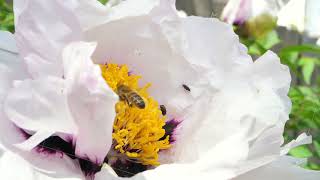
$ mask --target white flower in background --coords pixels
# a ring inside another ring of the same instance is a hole
[[[291,104],[287,94],[290,82],[289,68],[280,64],[278,57],[270,51],[254,62],[247,54],[246,48],[240,43],[231,26],[214,19],[195,17],[179,17],[174,0],[128,0],[114,6],[105,6],[94,0],[53,0],[45,2],[41,0],[14,0],[16,33],[13,35],[7,32],[0,32],[0,134],[0,140],[4,150],[0,159],[0,179],[49,180],[120,179],[127,176],[133,179],[215,179],[219,180],[236,179],[299,179],[307,177],[311,180],[319,179],[319,173],[301,169],[296,164],[298,160],[286,156],[289,149],[301,144],[310,142],[310,137],[303,134],[295,141],[283,147],[282,132],[289,113]],[[134,92],[123,96],[123,84]],[[127,96],[134,97],[139,101],[134,101]]]
[[[229,0],[223,11],[221,18],[226,22],[233,24],[241,24],[247,21],[252,21],[262,15],[268,15],[277,19],[277,25],[280,26],[286,27],[290,29],[298,30],[300,32],[306,32],[312,37],[320,37],[320,26],[319,22],[320,14],[320,1],[316,0]]]
[[[281,9],[289,0],[229,0],[223,10],[221,17],[222,20],[230,24],[241,24],[248,20],[261,15],[264,14],[268,14],[274,17],[276,17],[279,12]]]
[[[320,1],[316,0],[292,0],[279,12],[278,17],[278,25],[286,27],[290,29],[295,29],[299,31],[300,32],[305,32],[311,37],[320,37],[320,26],[319,22],[320,16]]]

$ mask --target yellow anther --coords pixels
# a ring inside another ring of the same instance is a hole
[[[116,64],[110,64],[106,65],[101,65],[102,75],[110,87],[116,92],[118,84],[122,84],[137,92],[146,102],[146,106],[144,109],[140,109],[134,106],[130,106],[124,101],[119,101],[115,106],[116,116],[113,128],[113,138],[116,143],[114,149],[130,158],[138,159],[143,165],[159,165],[158,156],[159,151],[170,148],[169,135],[163,139],[165,132],[163,128],[165,124],[165,118],[162,113],[157,102],[149,95],[147,91],[151,84],[148,84],[141,88],[139,87],[138,82],[141,77],[136,75],[129,75],[129,71],[127,65],[120,66]]]

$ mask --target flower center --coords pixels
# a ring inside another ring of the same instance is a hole
[[[108,64],[106,65],[101,65],[102,75],[107,83],[119,96],[119,100],[115,107],[116,115],[114,123],[112,137],[114,141],[113,146],[114,151],[127,158],[138,162],[144,165],[149,165],[154,166],[159,165],[158,158],[158,154],[160,150],[164,150],[170,148],[170,135],[167,135],[164,127],[166,124],[165,117],[162,112],[157,101],[150,96],[147,91],[151,84],[148,84],[143,87],[139,87],[138,83],[140,78],[140,76],[129,73],[127,65],[119,66],[116,64]]]

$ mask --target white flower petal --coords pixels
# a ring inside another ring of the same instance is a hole
[[[20,58],[18,57],[17,50],[15,42],[14,37],[11,33],[3,31],[0,31],[0,99],[1,103],[7,92],[12,86],[12,81],[18,79],[22,79],[28,77],[28,75]]]
[[[16,46],[13,34],[9,33],[11,32],[4,31],[0,31],[0,40],[1,38],[0,45],[0,50],[3,50],[13,53],[13,54],[18,52],[18,50]]]
[[[25,141],[23,143],[17,144],[16,143],[16,147],[23,151],[30,151],[38,145],[44,140],[51,136],[51,135],[55,133],[56,132],[48,131],[40,131],[42,130],[38,131],[33,135]]]
[[[296,140],[294,140],[287,144],[283,147],[281,149],[281,155],[284,155],[288,153],[292,148],[305,144],[311,144],[312,142],[312,138],[311,136],[307,136],[304,132],[303,134],[299,135]]]
[[[53,77],[45,77],[34,80],[26,80],[19,82],[15,88],[11,90],[7,97],[5,104],[4,109],[9,119],[21,128],[35,132],[40,131],[56,132],[67,133],[71,134],[76,131],[76,127],[70,115],[67,102],[67,96],[64,91],[65,85],[64,80]]]
[[[307,31],[309,36],[319,38],[320,36],[320,26],[318,22],[319,22],[320,16],[320,1],[316,0],[308,0],[306,5],[306,9],[305,13],[306,13],[305,25],[306,31]]]
[[[11,33],[2,31],[0,31],[0,122],[1,126],[0,127],[0,134],[1,132],[0,139],[1,143],[6,147],[12,143],[20,143],[23,139],[18,133],[19,130],[14,126],[12,122],[8,120],[7,116],[3,113],[3,102],[7,94],[13,86],[13,80],[22,79],[28,77],[28,75],[21,60],[18,56],[15,42],[14,37]]]
[[[239,165],[239,171],[236,173],[241,174],[234,180],[247,179],[268,179],[272,178],[277,180],[286,179],[301,179],[302,176],[304,179],[313,180],[320,178],[320,172],[308,170],[302,168],[298,166],[306,162],[306,159],[300,159],[289,156],[284,155],[289,152],[289,150],[297,146],[308,143],[311,143],[311,136],[307,136],[306,134],[302,134],[295,140],[294,140],[283,147],[279,148],[280,147],[279,143],[273,144],[274,140],[270,139],[265,139],[271,142],[271,143],[260,144],[261,148],[272,148],[271,144],[276,151],[270,151],[266,153],[261,154],[253,158],[252,153],[248,160],[243,162],[243,164]],[[281,134],[272,133],[277,136],[281,138]],[[269,176],[270,172],[275,172],[273,173]],[[283,124],[279,127],[283,128]],[[262,152],[266,150],[262,150]]]
[[[15,16],[15,25],[16,30],[15,35],[20,54],[22,58],[27,58],[26,61],[28,67],[34,78],[35,77],[49,75],[53,75],[62,77],[61,54],[61,50],[68,42],[81,39],[81,29],[78,20],[64,1],[53,0],[49,2],[44,2],[40,0],[15,0],[14,4]],[[36,63],[37,67],[33,67]],[[51,71],[46,71],[51,68]]]
[[[60,170],[60,172],[65,172],[62,177],[60,173],[60,175],[55,175],[51,174],[51,175],[43,173],[38,171],[22,158],[19,156],[10,152],[5,152],[0,158],[0,169],[1,179],[11,180],[53,180],[58,178],[61,180],[84,180],[84,177],[79,176],[78,172],[68,172],[68,173],[60,167],[60,169],[56,169],[56,170]]]
[[[182,50],[182,52],[187,60],[192,64],[209,70],[216,75],[220,71],[224,72],[231,71],[232,69],[242,65],[247,65],[252,64],[252,58],[247,54],[247,50],[243,45],[239,43],[239,38],[233,31],[231,26],[221,22],[215,19],[209,18],[191,17],[182,19],[182,30],[185,36],[185,45]],[[217,79],[221,77],[217,77]]]
[[[196,81],[197,77],[195,70],[191,67],[190,63],[186,62],[181,56],[172,51],[171,47],[162,31],[162,27],[158,24],[164,19],[168,16],[162,17],[160,13],[170,11],[174,13],[170,6],[164,6],[169,1],[149,1],[145,0],[141,2],[131,1],[126,1],[115,7],[115,12],[120,13],[116,18],[122,18],[116,21],[113,18],[112,21],[91,29],[86,32],[86,38],[91,41],[98,41],[98,46],[93,57],[95,62],[103,64],[108,63],[127,64],[133,74],[137,74],[142,76],[142,80],[141,84],[148,82],[152,83],[150,90],[152,96],[154,96],[159,103],[166,105],[179,94],[185,93],[182,84],[192,81]],[[127,15],[122,10],[122,8],[130,13],[139,12],[136,17],[132,13],[130,18],[125,18]],[[122,35],[116,37],[115,32]],[[168,107],[168,111],[175,111]],[[132,11],[137,9],[142,11]],[[161,17],[161,20],[156,18]],[[128,33],[128,28],[131,31]],[[144,5],[142,2],[146,2]]]
[[[75,140],[76,154],[77,155],[84,158],[89,158],[93,163],[101,164],[110,148],[112,143],[112,137],[113,124],[115,116],[115,104],[118,100],[118,96],[114,93],[106,83],[101,74],[101,70],[99,66],[94,64],[91,59],[92,52],[94,51],[96,46],[94,43],[76,42],[77,43],[72,43],[65,48],[63,54],[64,72],[68,87],[68,103],[74,120],[77,125],[78,129]]]
[[[62,67],[61,52],[65,45],[73,41],[83,40],[83,30],[89,29],[105,22],[114,20],[130,16],[136,16],[148,12],[153,8],[155,4],[159,4],[159,1],[144,0],[139,3],[125,2],[121,4],[113,9],[110,9],[95,0],[85,0],[69,1],[53,0],[48,3],[45,3],[40,0],[15,0],[14,7],[15,14],[16,36],[17,42],[21,55],[25,60],[30,73],[35,77],[50,75],[61,77],[63,71]],[[129,11],[128,7],[132,7],[133,4],[134,6]]]
[[[258,16],[263,14],[267,14],[276,17],[278,13],[290,0],[229,0],[227,4],[223,10],[221,18],[224,21],[230,24],[241,24],[250,19]]]
[[[256,169],[249,172],[238,177],[233,179],[234,180],[268,180],[272,179],[273,180],[282,180],[286,179],[295,180],[318,180],[320,177],[320,172],[318,171],[313,171],[304,169],[296,166],[286,159],[284,158],[273,162],[272,163],[262,167]]]
[[[305,30],[305,23],[306,17],[305,19],[306,11],[306,0],[290,0],[279,12],[277,16],[278,17],[277,22],[278,25],[281,26],[286,27],[289,29],[294,29],[299,31],[302,32]]]
[[[227,70],[219,74],[224,74],[223,80],[223,84],[219,84],[218,89],[213,91],[207,86],[208,91],[204,91],[196,103],[187,110],[177,134],[178,138],[176,144],[178,159],[184,161],[189,161],[199,157],[210,147],[230,136],[230,132],[236,132],[242,129],[247,131],[247,140],[251,141],[248,160],[256,161],[260,166],[273,160],[280,152],[280,146],[283,140],[281,136],[283,132],[283,126],[287,119],[291,105],[287,95],[290,79],[289,69],[280,64],[279,58],[268,51],[268,53],[255,62],[235,67],[235,65],[230,67],[218,62],[219,67],[225,68]],[[186,148],[185,144],[190,144],[191,142],[195,148]],[[263,156],[267,159],[258,159]],[[215,82],[211,82],[215,86]]]

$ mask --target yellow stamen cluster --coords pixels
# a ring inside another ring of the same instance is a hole
[[[170,145],[168,136],[163,139],[166,131],[162,128],[165,124],[165,118],[162,114],[158,104],[153,98],[149,96],[147,90],[150,84],[148,84],[142,88],[139,88],[138,82],[141,77],[136,75],[129,75],[128,67],[126,65],[120,66],[116,64],[110,64],[106,65],[101,65],[102,75],[110,87],[117,93],[117,87],[119,83],[127,86],[131,89],[135,91],[144,99],[146,106],[144,109],[140,109],[134,106],[130,106],[124,101],[120,101],[117,103],[115,108],[116,112],[116,116],[113,129],[113,134],[112,136],[116,144],[114,148],[121,153],[132,159],[135,159],[145,165],[159,165],[158,158],[158,152],[161,150],[168,149]]]

